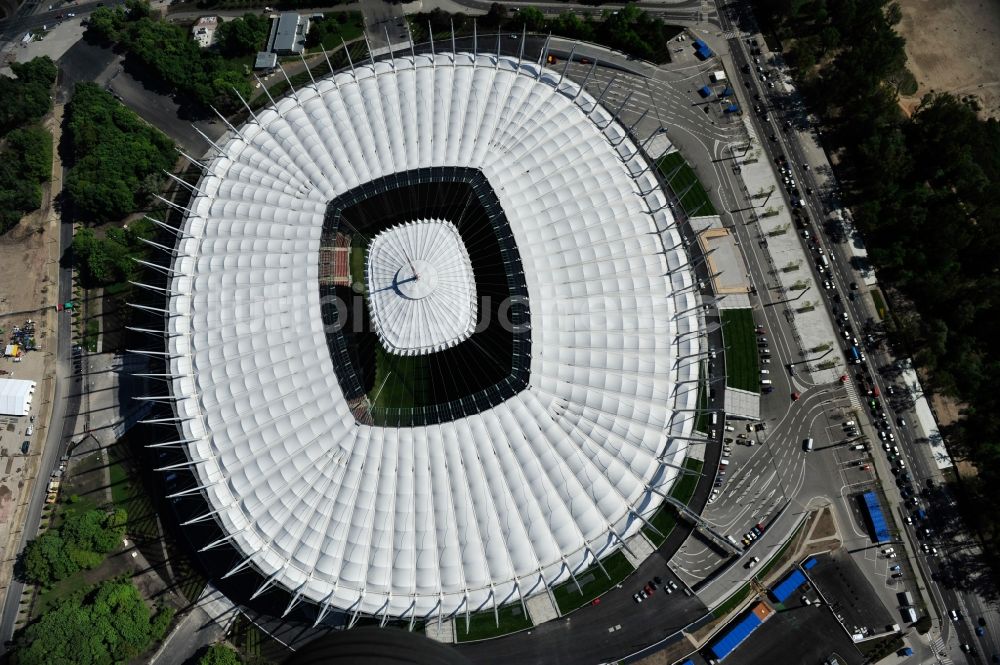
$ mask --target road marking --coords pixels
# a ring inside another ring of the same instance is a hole
[[[844,385],[847,395],[852,407],[858,411],[863,411],[863,409],[859,397],[853,384],[849,379]]]

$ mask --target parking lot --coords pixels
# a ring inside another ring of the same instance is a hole
[[[816,556],[817,564],[808,571],[808,576],[847,629],[868,636],[886,631],[887,627],[901,622],[898,613],[892,613],[887,609],[867,578],[846,549],[839,548],[834,551]],[[882,548],[874,548],[886,569],[898,564],[897,559],[889,559],[880,553]]]
[[[805,595],[810,599],[811,605],[802,604],[799,597],[791,598],[785,603],[786,609],[778,612],[767,621],[725,660],[728,665],[759,665],[764,662],[773,665],[802,665],[808,663],[822,663],[834,653],[841,665],[862,665],[864,658],[827,608],[814,602],[817,597],[814,591],[806,591]]]

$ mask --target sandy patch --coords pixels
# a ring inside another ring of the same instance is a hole
[[[982,117],[1000,117],[1000,75],[997,71],[1000,57],[1000,4],[992,0],[900,0],[903,17],[897,29],[906,40],[908,66],[918,80],[918,93],[912,97],[901,97],[901,103],[908,112],[916,108],[921,97],[931,91],[953,93],[960,96],[975,95],[980,100]]]

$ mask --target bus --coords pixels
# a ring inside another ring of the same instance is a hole
[[[850,352],[851,358],[853,363],[857,364],[861,362],[860,356],[860,352],[857,346],[853,346],[850,348]]]

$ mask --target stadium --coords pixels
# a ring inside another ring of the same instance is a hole
[[[217,576],[253,575],[251,596],[281,592],[284,614],[307,605],[317,624],[336,615],[423,622],[525,602],[627,546],[661,505],[683,468],[697,410],[701,307],[691,268],[669,200],[640,145],[590,93],[557,72],[513,56],[439,52],[373,61],[316,81],[258,111],[212,146],[171,253],[165,318],[170,400],[191,481],[181,494],[200,498],[205,508],[188,523],[212,525],[220,535],[205,548],[226,547],[237,557]]]

